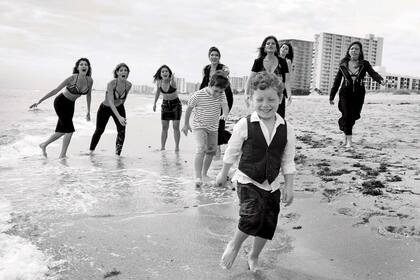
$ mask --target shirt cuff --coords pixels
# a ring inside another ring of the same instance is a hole
[[[228,164],[233,164],[237,161],[236,157],[228,156],[224,156],[223,161],[223,163]]]
[[[294,174],[296,171],[295,163],[293,162],[291,163],[285,164],[281,167],[282,171],[283,176],[284,175],[289,174]]]

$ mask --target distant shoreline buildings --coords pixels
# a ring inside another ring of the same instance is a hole
[[[199,90],[201,83],[195,82],[187,82],[184,78],[176,77],[175,82],[177,86],[178,92],[184,94],[189,94],[198,90]],[[245,91],[245,87],[248,77],[249,76],[243,76],[241,77],[229,77],[233,93],[237,93]],[[145,85],[133,85],[132,88],[134,94],[144,94],[148,95],[151,94],[155,94],[156,88],[151,86]]]
[[[374,69],[384,78],[387,83],[386,88],[382,86],[376,82],[368,75],[365,79],[365,88],[369,91],[373,91],[385,89],[396,90],[409,90],[420,91],[420,77],[411,76],[392,73],[387,72],[385,67],[374,66]]]

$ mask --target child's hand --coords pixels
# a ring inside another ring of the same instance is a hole
[[[293,188],[291,187],[285,187],[281,194],[281,201],[286,204],[283,206],[288,206],[292,204],[294,196],[293,192]]]
[[[186,137],[188,133],[188,131],[192,132],[191,128],[189,124],[186,124],[182,129],[182,131],[185,135]]]
[[[227,181],[227,176],[225,176],[221,173],[223,172],[219,172],[217,176],[216,177],[216,178],[215,182],[216,186],[222,187],[225,186],[225,185]]]
[[[219,118],[219,120],[227,120],[227,117],[229,116],[225,115],[221,115]]]

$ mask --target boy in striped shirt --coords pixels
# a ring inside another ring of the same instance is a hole
[[[209,86],[195,92],[189,97],[188,104],[185,114],[185,123],[182,130],[186,136],[188,131],[192,131],[196,142],[196,152],[194,161],[195,179],[196,186],[199,187],[203,184],[203,180],[208,182],[210,179],[207,173],[217,149],[217,139],[219,119],[226,119],[229,111],[227,100],[224,91],[229,86],[229,80],[226,75],[222,70],[217,70],[210,78]],[[191,112],[194,112],[192,130],[189,121]],[[222,108],[222,116],[219,115]]]

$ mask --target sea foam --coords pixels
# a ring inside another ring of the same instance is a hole
[[[12,280],[16,279],[23,280],[39,280],[50,279],[52,278],[47,278],[48,268],[48,258],[33,244],[21,237],[7,234],[6,232],[13,227],[10,215],[12,208],[9,202],[4,200],[0,200],[0,280]]]

